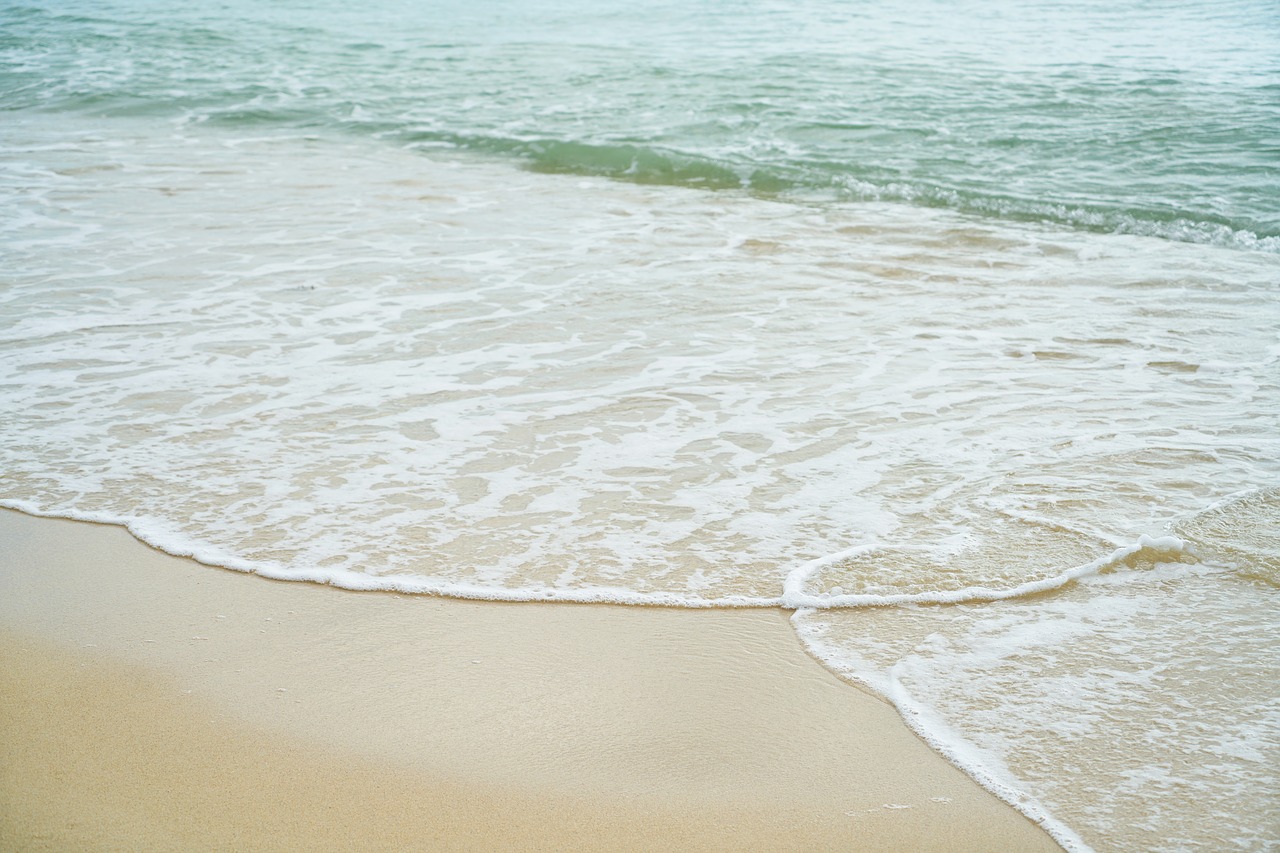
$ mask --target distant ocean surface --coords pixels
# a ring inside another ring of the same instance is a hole
[[[837,672],[883,693],[935,748],[1074,850],[1280,849],[1280,8],[1271,2],[573,2],[172,4],[58,1],[0,6],[0,506],[128,526],[144,542],[216,565],[340,586],[511,600],[788,608],[809,652]]]

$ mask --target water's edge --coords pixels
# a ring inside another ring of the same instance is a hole
[[[31,516],[121,527],[141,544],[174,557],[190,559],[207,567],[255,575],[269,580],[313,583],[353,592],[379,592],[510,603],[595,604],[684,609],[751,608],[793,610],[790,622],[800,646],[811,658],[852,687],[866,691],[892,705],[905,725],[931,748],[980,786],[1039,826],[1069,853],[1087,853],[1092,850],[1071,828],[1053,816],[1045,806],[1003,774],[985,765],[971,746],[897,684],[882,683],[842,663],[839,654],[803,625],[801,619],[817,610],[888,606],[904,603],[945,603],[1006,599],[1055,589],[1147,549],[1156,553],[1185,550],[1188,544],[1176,537],[1141,537],[1139,541],[1047,581],[1024,585],[1008,591],[976,590],[973,597],[906,596],[898,600],[871,601],[869,596],[806,595],[795,591],[808,570],[848,554],[842,553],[804,564],[787,578],[788,593],[773,599],[742,597],[711,599],[613,589],[547,590],[501,590],[411,576],[376,577],[356,572],[314,570],[293,571],[240,559],[194,541],[159,541],[161,527],[145,519],[123,519],[103,513],[53,513],[29,501],[0,498],[0,507]]]

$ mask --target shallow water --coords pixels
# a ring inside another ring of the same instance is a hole
[[[156,23],[142,4],[94,16],[8,8],[4,49],[8,118],[0,135],[1,352],[0,503],[31,512],[122,523],[159,548],[270,576],[483,598],[794,608],[797,632],[819,660],[888,696],[930,743],[1075,849],[1267,849],[1277,843],[1280,514],[1280,257],[1275,252],[1276,176],[1264,167],[1275,115],[1265,9],[1246,4],[1222,14],[1180,5],[1160,44],[1138,44],[1142,6],[1078,12],[1047,4],[1040,24],[1014,13],[961,32],[947,16],[915,23],[891,7],[822,16],[751,6],[752,16],[661,8],[616,30],[608,8],[554,28],[531,5],[427,18],[321,13],[304,26],[273,12],[192,13]],[[1066,68],[1092,82],[1036,146],[1002,147],[976,128],[1011,120],[983,103],[995,96],[1031,127],[1049,125],[1014,94],[1058,79]],[[1140,101],[1163,123],[1161,166],[1138,180],[1125,145],[1094,175],[1085,144],[1106,121],[1141,127],[1125,110]],[[773,96],[790,111],[858,113],[872,130],[817,142],[755,96],[789,55],[797,88]],[[910,148],[895,123],[929,114],[875,70],[911,78],[914,91],[967,130],[954,142]],[[850,191],[867,162],[889,169],[910,160],[915,190]],[[1169,111],[1115,82],[1158,75],[1198,110]],[[1028,26],[1092,33],[1112,23],[1105,40],[1031,51]],[[937,79],[956,68],[955,85],[984,93],[960,110]],[[1021,46],[988,68],[976,48],[997,37]],[[666,72],[610,78],[610,61],[635,68],[641,54]],[[1209,112],[1241,134],[1220,145],[1205,128]],[[440,28],[441,45],[427,49],[403,22]],[[711,119],[739,104],[749,130]],[[728,27],[711,45],[695,37],[711,19]],[[1195,37],[1219,48],[1185,55],[1178,40]],[[842,53],[851,26],[867,37]]]

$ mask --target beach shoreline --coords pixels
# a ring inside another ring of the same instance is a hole
[[[781,610],[689,610],[570,604],[507,604],[348,591],[247,577],[152,550],[119,528],[0,512],[0,648],[3,652],[4,815],[0,838],[6,849],[162,849],[176,844],[189,849],[330,849],[356,842],[369,849],[1059,849],[1043,831],[945,762],[912,734],[887,703],[834,677],[804,653]]]

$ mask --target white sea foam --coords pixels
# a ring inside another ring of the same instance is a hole
[[[89,135],[50,123],[6,132],[0,186],[10,218],[0,300],[0,376],[7,416],[0,444],[0,506],[121,525],[155,547],[228,568],[339,586],[507,600],[797,608],[796,629],[822,661],[886,694],[931,743],[1072,847],[1127,837],[1135,847],[1215,846],[1218,826],[1257,846],[1251,792],[1275,792],[1269,682],[1275,664],[1265,530],[1275,502],[1258,488],[1280,481],[1280,377],[1276,373],[1279,258],[1135,236],[1064,233],[888,204],[792,206],[742,196],[521,173],[505,166],[294,138],[222,136],[191,127],[171,139],[120,121]],[[1164,745],[1214,756],[1206,772],[1144,752],[1156,732]],[[1242,688],[1206,704],[1195,694],[1206,678]],[[1203,808],[1166,804],[1188,789]],[[1205,509],[1228,494],[1259,499]],[[1086,792],[1119,791],[1114,807]]]
[[[790,573],[784,581],[784,594],[779,601],[780,606],[790,609],[818,609],[900,605],[905,604],[951,604],[974,603],[1018,598],[1060,589],[1073,581],[1082,579],[1144,552],[1162,554],[1177,554],[1186,551],[1186,543],[1177,537],[1169,536],[1155,538],[1143,534],[1136,542],[1090,562],[1073,567],[1053,576],[1032,581],[1001,589],[979,586],[969,586],[953,590],[930,590],[892,595],[827,593],[817,596],[803,592],[804,585],[815,572],[824,567],[853,557],[874,559],[879,549],[874,546],[861,546],[807,563]],[[927,549],[911,549],[927,553]]]
[[[1225,848],[1263,849],[1274,840],[1276,744],[1280,743],[1280,709],[1270,688],[1279,670],[1274,602],[1258,598],[1256,587],[1232,573],[1206,565],[1158,564],[1147,571],[1102,575],[1052,597],[957,608],[898,608],[869,611],[798,611],[793,621],[809,649],[829,666],[889,697],[926,741],[1044,826],[1069,850],[1089,843],[1109,849],[1119,837],[1127,845],[1155,849]]]

